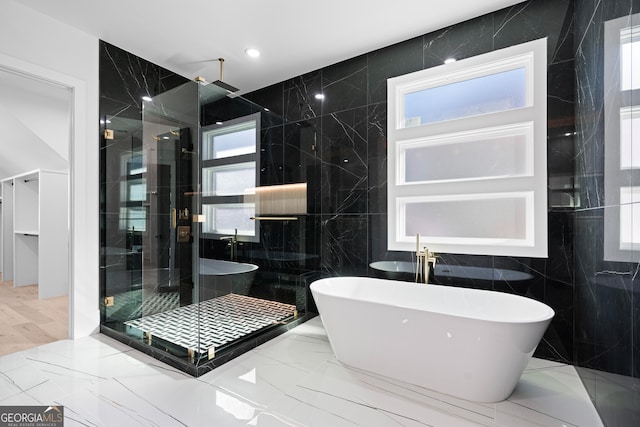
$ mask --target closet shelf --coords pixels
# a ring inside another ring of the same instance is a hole
[[[56,171],[36,170],[1,180],[3,202],[0,220],[3,238],[1,239],[2,253],[3,279],[12,279],[14,287],[37,285],[39,299],[68,295],[69,272],[68,229],[68,173],[64,171]]]

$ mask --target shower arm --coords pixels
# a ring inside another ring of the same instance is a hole
[[[220,65],[219,66],[219,80],[223,82],[224,81],[223,76],[223,72],[224,60],[225,62],[224,58],[220,57],[218,60]]]

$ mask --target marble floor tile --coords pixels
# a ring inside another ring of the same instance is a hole
[[[97,335],[77,340],[64,340],[0,357],[0,405],[64,405],[66,426],[150,426],[197,426],[204,425],[227,426],[288,427],[317,426],[417,427],[432,426],[549,427],[598,426],[602,425],[573,366],[537,359],[532,359],[510,399],[494,404],[474,403],[343,365],[334,356],[320,317],[311,320],[198,378],[194,378],[105,336]]]

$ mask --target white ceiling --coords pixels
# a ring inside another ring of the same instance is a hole
[[[298,0],[129,0],[21,0],[21,3],[190,79],[200,74],[210,81],[219,80],[219,68],[215,58],[225,57],[224,81],[239,88],[243,94],[328,65],[518,3],[522,0],[324,0],[320,1]],[[257,47],[263,54],[257,59],[248,58],[243,52],[247,47]]]

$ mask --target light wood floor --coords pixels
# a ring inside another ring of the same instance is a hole
[[[0,355],[3,355],[34,347],[67,338],[68,334],[68,296],[45,299],[38,299],[38,290],[37,285],[14,287],[12,281],[3,281],[0,273]]]

